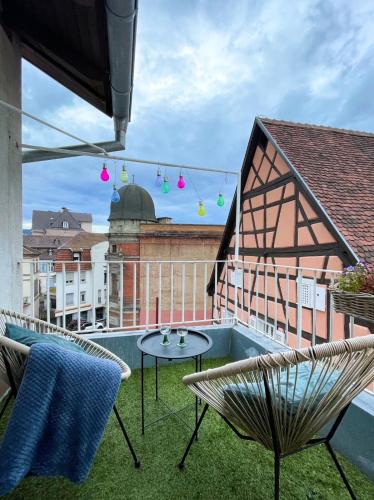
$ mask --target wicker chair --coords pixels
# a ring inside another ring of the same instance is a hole
[[[131,371],[128,365],[121,359],[103,347],[70,331],[44,321],[11,311],[0,309],[0,379],[11,388],[0,413],[1,418],[11,398],[16,396],[19,387],[21,382],[30,347],[5,337],[6,323],[11,323],[47,335],[51,334],[61,336],[68,340],[72,341],[79,345],[90,355],[111,360],[118,364],[121,369],[121,381],[123,382],[130,377]],[[140,467],[140,463],[137,457],[117,408],[115,404],[113,410],[130,451],[134,461],[135,467]]]
[[[280,473],[281,459],[315,445],[325,444],[352,498],[356,498],[330,443],[352,400],[374,380],[374,334],[363,337],[322,344],[317,346],[251,358],[184,377],[183,382],[200,398],[206,402],[205,406],[179,465],[182,469],[187,456],[209,406],[215,409],[227,424],[240,438],[260,443],[267,449],[273,451],[275,476],[274,497],[278,500],[280,493]],[[325,437],[319,437],[324,426],[333,423]]]

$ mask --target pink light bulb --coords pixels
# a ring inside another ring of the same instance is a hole
[[[184,188],[186,184],[186,183],[182,175],[180,175],[179,178],[177,185],[178,188],[180,189],[184,189]]]
[[[106,165],[104,164],[100,175],[100,179],[104,182],[105,182],[109,181],[110,177],[108,172],[107,169]]]

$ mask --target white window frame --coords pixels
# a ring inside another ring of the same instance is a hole
[[[80,276],[80,283],[82,284],[86,284],[87,280],[86,271],[81,271]]]
[[[74,305],[74,294],[72,291],[71,293],[67,293],[66,296],[66,306],[70,306]]]
[[[73,252],[73,261],[77,262],[81,261],[81,252]]]
[[[73,285],[74,283],[74,272],[68,271],[70,272],[66,272],[65,280],[65,284],[68,285]]]
[[[86,303],[86,292],[84,291],[82,292],[80,292],[80,303]]]
[[[64,220],[62,224],[62,227],[65,229],[69,229],[69,222]]]

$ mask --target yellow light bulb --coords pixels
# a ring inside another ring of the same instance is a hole
[[[201,216],[201,217],[206,215],[206,210],[202,201],[199,202],[198,211],[198,215]]]

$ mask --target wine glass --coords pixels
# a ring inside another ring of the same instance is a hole
[[[185,338],[188,333],[188,329],[185,327],[181,327],[177,329],[177,334],[180,338],[180,339],[177,345],[182,348],[186,346],[186,343]]]
[[[163,339],[161,343],[160,344],[164,346],[166,346],[170,345],[169,335],[171,331],[170,325],[163,325],[160,330],[160,332],[163,337]]]

